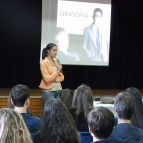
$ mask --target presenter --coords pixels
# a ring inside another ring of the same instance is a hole
[[[57,46],[55,44],[51,43],[50,43],[46,46],[47,47],[43,49],[42,54],[42,59],[43,59],[40,64],[40,68],[42,76],[42,79],[39,87],[42,89],[42,96],[43,108],[47,100],[52,99],[50,98],[55,98],[60,99],[60,95],[62,88],[61,83],[64,79],[64,76],[62,72],[61,74],[62,65],[61,65],[56,61],[54,59],[57,55]]]

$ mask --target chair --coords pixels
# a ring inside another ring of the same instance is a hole
[[[96,101],[96,100],[95,96],[92,96],[92,100],[95,101]]]
[[[81,139],[81,143],[89,143],[93,141],[93,138],[89,132],[80,132]]]

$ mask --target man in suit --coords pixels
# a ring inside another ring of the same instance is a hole
[[[89,26],[84,29],[83,39],[82,46],[85,50],[88,58],[93,61],[102,62],[106,62],[108,61],[109,45],[109,39],[107,39],[107,35],[106,34],[107,29],[106,29],[101,25],[101,21],[103,13],[101,9],[99,8],[95,8],[93,12],[93,17],[92,15],[93,21],[93,23]]]

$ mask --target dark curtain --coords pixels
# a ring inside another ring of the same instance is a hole
[[[109,66],[75,66],[63,65],[65,79],[62,83],[63,88],[69,88],[73,89],[82,84],[87,84],[93,89],[123,89],[132,86],[139,88],[143,88],[143,66],[142,62],[143,58],[143,7],[142,2],[135,0],[130,1],[120,0],[112,0],[111,30],[110,47],[110,60]],[[40,57],[41,35],[42,6],[42,0],[1,0],[0,3],[0,87],[11,87],[19,83],[28,85],[31,88],[38,88],[41,78],[39,63]]]

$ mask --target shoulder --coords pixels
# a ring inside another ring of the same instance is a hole
[[[142,135],[143,135],[143,130],[141,128],[135,127],[134,128],[136,131],[137,132]]]
[[[125,142],[121,139],[117,138],[108,138],[110,139],[105,139],[100,141],[92,142],[95,143],[123,143]]]
[[[41,121],[38,117],[32,116],[31,115],[31,119],[36,122],[41,123]]]
[[[92,24],[89,26],[84,28],[84,31],[87,31],[92,28]]]
[[[46,67],[50,67],[50,65],[49,61],[44,59],[44,61],[43,59],[40,63],[40,67],[42,68]]]
[[[39,63],[42,64],[48,63],[49,65],[49,62],[46,58]]]
[[[112,142],[119,143],[123,143],[124,141],[122,139],[118,138],[110,138],[109,141]]]
[[[80,111],[80,112],[77,116],[76,112],[77,108],[70,108],[69,110],[72,115],[73,115],[74,119],[75,117],[79,119],[77,120],[86,120],[84,116],[84,112],[82,111]]]
[[[28,122],[32,123],[36,125],[39,124],[37,125],[41,124],[41,120],[37,117],[26,114],[21,114],[27,123]]]

